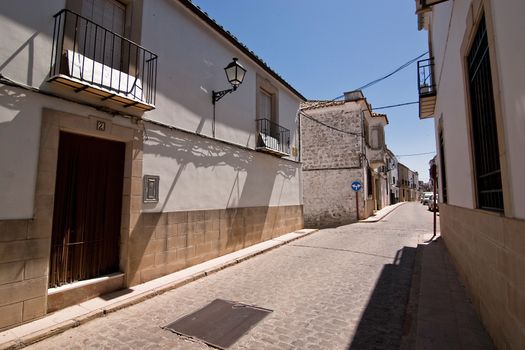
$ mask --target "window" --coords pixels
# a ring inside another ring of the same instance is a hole
[[[382,148],[384,139],[383,132],[382,128],[379,126],[373,126],[371,131],[370,140],[370,147],[374,149],[378,149]]]
[[[365,118],[363,125],[363,132],[364,138],[366,145],[370,145],[369,125],[366,119]]]
[[[257,119],[267,119],[274,123],[278,123],[278,91],[276,87],[271,84],[268,80],[258,75],[257,78],[257,85],[256,108],[256,115]]]
[[[396,179],[394,175],[393,178],[392,184],[395,184],[396,183]]]
[[[85,56],[99,62],[103,62],[114,68],[121,69],[122,56],[125,42],[119,38],[124,37],[125,23],[125,6],[119,2],[114,0],[82,0],[81,15],[99,26],[97,27],[88,23],[84,26],[80,26],[79,39],[79,51]],[[99,30],[100,26],[117,35],[108,35],[105,31]]]
[[[258,101],[259,99],[258,108],[258,118],[272,120],[270,121],[275,121],[275,119],[273,111],[273,102],[272,104],[273,97],[270,93],[261,88],[260,88],[258,92]]]
[[[367,169],[367,192],[368,196],[372,196],[373,195],[372,180],[372,173],[369,167]]]
[[[471,126],[473,150],[475,182],[477,197],[477,206],[482,209],[497,211],[503,211],[503,197],[496,118],[492,81],[487,30],[484,15],[480,22],[467,58],[471,114]]]
[[[256,115],[257,134],[256,149],[263,150],[270,153],[275,153],[281,156],[290,154],[290,131],[278,124],[279,119],[278,112],[278,90],[267,80],[257,75]]]

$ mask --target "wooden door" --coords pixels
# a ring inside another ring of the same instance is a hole
[[[49,287],[54,287],[76,281],[88,279],[119,271],[119,250],[125,147],[124,143],[61,132],[58,157],[52,233],[52,243],[50,259]]]

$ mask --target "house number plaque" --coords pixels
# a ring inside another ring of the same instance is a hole
[[[106,127],[106,123],[103,121],[97,121],[96,124],[96,130],[99,131],[105,131]]]

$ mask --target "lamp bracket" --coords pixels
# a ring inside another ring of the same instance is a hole
[[[212,91],[212,103],[214,104],[221,99],[226,95],[235,91],[237,87],[233,87],[233,88],[220,91]]]

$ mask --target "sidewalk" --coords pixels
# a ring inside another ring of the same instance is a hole
[[[13,349],[22,347],[80,325],[90,320],[138,303],[228,267],[318,231],[311,229],[305,229],[290,233],[208,261],[174,273],[124,290],[114,292],[53,313],[35,321],[4,331],[0,333],[0,349]]]
[[[359,221],[359,222],[366,223],[374,223],[380,221],[400,206],[405,204],[408,202],[400,202],[383,208],[382,209],[377,211],[372,215],[366,219],[360,220]]]
[[[438,238],[426,245],[419,244],[407,313],[406,328],[410,328],[410,333],[405,337],[401,349],[405,350],[414,349],[437,350],[446,349],[450,350],[459,349],[467,350],[472,349],[494,349],[492,342],[466,294],[466,290],[460,280],[447,251],[442,238],[438,236]]]

